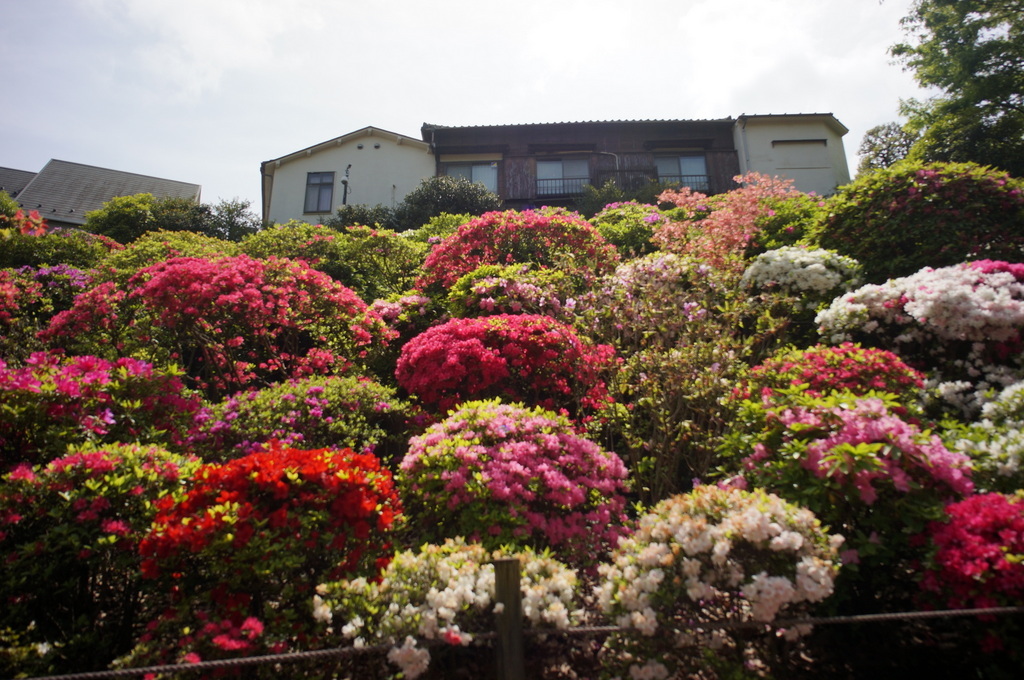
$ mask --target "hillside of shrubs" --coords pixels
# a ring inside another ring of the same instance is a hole
[[[496,558],[520,559],[528,678],[760,678],[1021,677],[1024,617],[1015,613],[805,625],[806,618],[1024,606],[1024,181],[976,165],[904,163],[860,177],[828,198],[803,194],[785,180],[750,173],[725,195],[666,188],[655,203],[613,202],[591,217],[554,206],[436,216],[402,233],[371,225],[275,224],[230,241],[186,230],[150,230],[125,243],[83,230],[49,229],[37,215],[16,212],[0,228],[0,677],[19,678],[337,648],[361,650],[344,658],[199,671],[176,677],[401,678],[492,677]],[[612,626],[611,633],[570,637],[558,632],[581,626]]]

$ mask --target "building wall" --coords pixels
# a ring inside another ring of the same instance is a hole
[[[343,202],[344,188],[341,182],[349,165],[348,192],[345,202],[349,204],[396,206],[425,179],[435,175],[435,158],[425,143],[383,131],[370,128],[309,149],[275,161],[269,161],[263,172],[273,174],[266,220],[275,223],[284,223],[291,219],[314,223],[327,219]],[[334,172],[332,211],[328,213],[304,213],[307,173]]]
[[[851,181],[842,138],[846,129],[831,116],[813,115],[781,115],[745,117],[739,118],[734,127],[735,146],[738,152],[741,174],[752,171],[792,179],[796,189],[808,193],[812,192],[822,195],[833,194],[836,188]]]

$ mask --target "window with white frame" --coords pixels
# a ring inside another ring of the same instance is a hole
[[[589,163],[587,159],[561,159],[557,160],[537,160],[537,196],[581,195],[584,187],[590,183],[589,172]]]
[[[304,213],[327,213],[332,212],[334,180],[335,172],[309,172],[307,178],[304,208]]]
[[[470,182],[483,184],[490,191],[497,194],[498,180],[498,162],[487,162],[485,163],[468,163],[450,164],[447,168],[447,175],[453,177],[460,177],[469,180]]]
[[[655,163],[659,182],[679,185],[688,187],[692,190],[706,192],[710,189],[705,156],[701,155],[691,154],[687,155],[656,156]]]

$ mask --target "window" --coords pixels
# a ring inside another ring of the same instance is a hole
[[[307,176],[306,190],[304,208],[304,213],[318,213],[331,212],[333,203],[334,172],[309,172]]]
[[[692,190],[706,192],[710,189],[705,159],[704,155],[683,155],[679,156],[659,156],[654,159],[659,182],[676,184],[688,187]]]
[[[497,162],[487,162],[489,163],[469,164],[459,164],[449,165],[447,171],[448,176],[464,178],[474,183],[482,183],[490,192],[497,193],[498,177],[498,166]]]
[[[564,159],[560,160],[537,160],[537,196],[575,195],[582,194],[584,186],[589,184],[589,164],[587,159]]]

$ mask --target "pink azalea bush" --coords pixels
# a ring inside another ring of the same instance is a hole
[[[418,288],[449,288],[461,277],[486,264],[534,263],[543,268],[556,267],[585,284],[614,267],[618,257],[615,247],[608,243],[593,226],[580,215],[557,209],[488,212],[459,226],[456,232],[434,246],[423,264],[423,274],[416,284]]]
[[[899,397],[901,401],[912,403],[917,400],[924,385],[924,375],[906,364],[896,355],[886,350],[867,348],[848,342],[837,346],[815,345],[805,349],[788,349],[778,353],[751,369],[742,387],[736,390],[736,397],[770,399],[772,391],[792,386],[806,386],[806,393],[818,396],[834,391],[845,391],[861,396],[873,392],[885,392]]]
[[[447,306],[452,316],[458,318],[504,314],[539,314],[549,316],[565,323],[571,323],[575,317],[576,303],[573,281],[561,269],[541,269],[530,263],[507,265],[483,265],[458,280],[450,289],[447,298]]]
[[[734,462],[726,468],[737,475],[726,484],[766,489],[811,509],[828,527],[846,536],[848,548],[843,562],[887,569],[908,558],[909,538],[939,514],[944,503],[973,493],[970,458],[947,448],[939,437],[898,415],[899,403],[886,394],[863,397],[851,392],[833,391],[823,396],[803,392],[802,386],[778,390],[761,401],[746,401],[722,449]]]
[[[102,669],[117,656],[129,651],[153,600],[140,574],[139,542],[149,529],[159,499],[180,496],[183,481],[199,466],[199,462],[155,446],[132,444],[92,444],[79,447],[44,465],[21,464],[0,478],[0,629],[23,631],[27,642],[47,651],[29,655],[30,662],[17,668],[5,667],[4,655],[0,655],[0,672],[7,676]]]
[[[778,617],[799,617],[808,613],[808,605],[830,597],[839,565],[837,550],[844,537],[829,534],[812,512],[762,490],[746,491],[699,485],[690,493],[662,500],[639,519],[634,533],[620,542],[609,562],[598,567],[602,578],[597,597],[603,613],[624,631],[614,633],[605,644],[606,671],[619,677],[646,678],[694,677],[708,660],[695,650],[706,647],[719,664],[732,663],[737,670],[753,659],[764,665],[770,647],[757,638],[748,646],[740,632],[714,628],[721,620],[771,623]],[[807,631],[796,628],[790,637]]]
[[[613,546],[618,537],[625,534],[625,479],[627,472],[619,457],[577,434],[567,419],[539,408],[530,408],[493,401],[469,401],[410,442],[409,451],[400,465],[399,481],[415,540],[436,541],[461,535],[495,549],[506,544],[552,549],[557,557],[572,563],[591,562]]]
[[[759,221],[770,216],[769,202],[801,195],[793,186],[793,181],[751,172],[734,178],[740,187],[724,194],[710,197],[687,187],[663,192],[659,197],[660,201],[670,203],[683,210],[688,218],[684,220],[674,220],[658,226],[652,240],[660,248],[667,251],[697,257],[713,267],[742,272],[745,266],[744,254],[760,230]]]
[[[89,356],[66,357],[55,353],[37,352],[29,357],[24,368],[10,367],[0,358],[0,393],[4,407],[0,412],[0,471],[21,463],[44,463],[63,454],[68,446],[89,442],[96,443],[126,441],[158,444],[181,450],[191,432],[193,417],[201,406],[200,398],[184,389],[180,372],[173,367],[157,368],[147,362],[129,358],[110,360]]]
[[[402,509],[391,476],[374,455],[344,449],[299,450],[278,445],[222,464],[204,464],[189,478],[183,496],[159,499],[152,525],[140,542],[141,570],[162,595],[166,610],[152,621],[130,658],[135,665],[236,656],[288,649],[309,634],[308,604],[317,583],[349,576],[376,577],[388,563],[392,553],[390,533]]]
[[[547,316],[522,314],[455,319],[429,329],[404,345],[398,360],[395,374],[399,385],[429,408],[441,413],[466,400],[493,397],[499,397],[552,409],[565,408],[575,413],[595,409],[607,400],[607,389],[602,375],[614,365],[614,349],[605,345],[593,345],[580,338],[572,328]]]
[[[71,351],[88,351],[110,356],[129,355],[161,362],[178,362],[195,385],[213,395],[228,393],[262,382],[344,371],[363,359],[372,345],[386,343],[389,334],[384,325],[353,292],[302,262],[283,259],[256,260],[245,255],[211,260],[196,258],[174,258],[138,271],[123,288],[106,282],[79,296],[71,310],[58,314],[43,335],[47,341],[67,347]]]
[[[833,301],[830,307],[820,312],[816,318],[822,338],[832,343],[852,341],[893,351],[910,365],[927,373],[930,385],[935,388],[942,399],[964,416],[973,417],[990,397],[987,393],[1001,389],[1024,378],[1021,331],[1024,326],[1024,265],[983,260],[936,269],[926,268],[913,275],[864,286]]]
[[[189,441],[190,450],[209,461],[240,457],[266,447],[271,440],[292,447],[320,448],[328,446],[350,448],[357,451],[371,451],[386,461],[404,452],[407,435],[406,421],[412,417],[409,404],[398,398],[394,391],[368,378],[345,376],[316,376],[299,380],[288,380],[262,389],[239,392],[196,414],[197,431]]]

